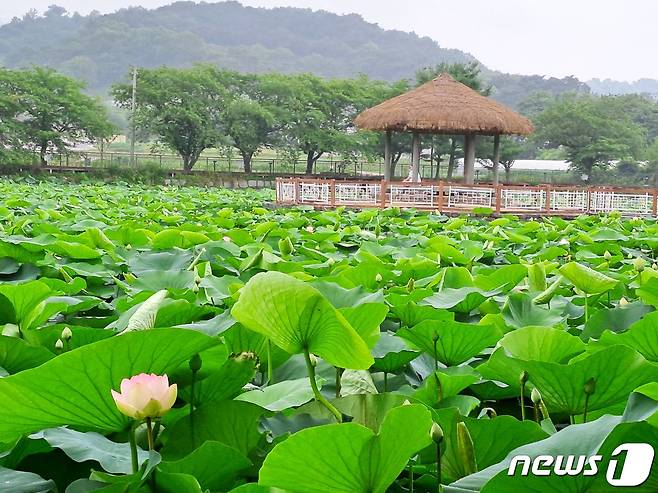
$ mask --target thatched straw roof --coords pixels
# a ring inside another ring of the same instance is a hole
[[[404,132],[416,131],[423,133],[454,134],[482,134],[486,135],[507,134],[527,135],[533,131],[533,126],[529,120],[503,105],[483,96],[446,74],[441,74],[436,78],[408,92],[388,100],[363,112],[356,117],[355,124],[362,129],[381,131],[390,130]]]

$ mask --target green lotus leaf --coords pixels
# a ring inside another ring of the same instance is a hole
[[[313,287],[288,275],[276,272],[256,274],[242,289],[239,300],[232,308],[233,317],[247,328],[260,333],[271,339],[275,344],[291,354],[300,353],[306,350],[321,357],[330,363],[341,368],[368,369],[374,362],[367,345],[342,314],[335,308]]]
[[[525,293],[518,293],[509,295],[502,312],[505,322],[509,325],[515,327],[538,326],[544,326],[548,327],[558,325],[562,323],[566,320],[566,316],[559,310],[555,308],[551,309],[543,308],[534,303],[532,299]]]
[[[478,367],[478,371],[487,378],[497,380],[518,388],[519,376],[525,370],[529,376],[527,389],[535,387],[540,391],[549,411],[571,415],[582,414],[585,409],[586,395],[584,391],[585,383],[592,378],[596,383],[596,390],[589,398],[588,409],[592,411],[623,402],[634,389],[658,378],[658,366],[646,361],[639,353],[628,347],[617,345],[586,355],[566,364],[543,361],[526,361],[505,355],[504,348],[497,349],[486,363]]]
[[[162,374],[175,370],[183,361],[215,343],[212,339],[200,333],[181,329],[154,329],[147,331],[133,332],[103,340],[65,353],[37,367],[0,380],[0,398],[4,404],[0,408],[0,441],[7,442],[25,433],[31,433],[41,429],[65,425],[103,432],[123,430],[128,420],[118,411],[110,393],[110,389],[118,389],[122,379],[144,372]]]
[[[268,454],[260,471],[259,481],[261,485],[281,488],[294,493],[353,493],[359,491],[366,491],[374,493],[384,493],[405,467],[410,456],[430,444],[431,414],[425,407],[420,405],[410,405],[394,408],[388,413],[376,435],[369,429],[356,423],[321,426],[302,430],[279,444]]]
[[[479,325],[463,323],[452,320],[427,320],[411,328],[400,329],[397,334],[415,347],[428,354],[447,366],[457,365],[481,353],[483,349],[494,345],[503,335],[499,328],[492,325]]]
[[[610,290],[618,284],[617,280],[581,264],[575,262],[571,262],[559,268],[560,274],[571,282],[577,288],[581,291],[589,295],[600,294]]]

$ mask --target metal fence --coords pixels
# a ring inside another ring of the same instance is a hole
[[[64,169],[68,168],[77,170],[111,168],[130,168],[130,154],[126,152],[101,152],[93,150],[51,155],[49,161],[49,167]],[[318,160],[314,163],[312,175],[322,176],[382,179],[384,172],[384,161],[359,160],[355,161],[345,161],[335,156],[330,156]],[[255,157],[251,162],[252,173],[267,174],[274,176],[306,175],[306,161],[291,161],[280,158]],[[194,170],[207,172],[230,173],[244,173],[244,164],[240,157],[221,155],[203,155],[195,165]],[[563,183],[572,179],[571,175],[563,171],[553,170],[527,170],[515,169],[510,178],[514,183],[524,182]],[[183,170],[183,164],[180,156],[166,153],[136,153],[134,168],[139,169],[149,166],[153,166],[168,170]],[[435,163],[421,162],[420,172],[423,179],[447,179],[447,164],[437,167]],[[404,178],[408,176],[410,163],[400,162],[395,167],[394,178]],[[476,169],[476,181],[491,181],[491,172],[484,169]],[[38,164],[38,157],[34,156],[33,164]],[[456,170],[455,179],[459,177],[460,170]]]

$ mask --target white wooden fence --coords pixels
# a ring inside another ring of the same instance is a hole
[[[276,183],[277,204],[310,205],[317,207],[330,207],[343,206],[366,208],[406,207],[444,212],[468,212],[478,208],[487,208],[499,213],[533,213],[551,215],[570,215],[619,212],[625,215],[658,215],[657,204],[657,189],[636,189],[597,187],[529,186],[507,185],[467,185],[443,182],[406,183],[402,182],[325,180],[300,178],[277,178]]]

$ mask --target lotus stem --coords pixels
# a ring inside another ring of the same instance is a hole
[[[152,420],[149,416],[146,419],[147,430],[147,434],[149,450],[152,451],[154,450],[153,429],[152,426]]]
[[[191,271],[195,268],[199,261],[202,255],[206,252],[206,248],[202,248],[189,266],[188,265],[187,271]]]
[[[385,370],[384,375],[384,379],[383,383],[384,387],[383,386],[384,392],[387,392],[388,390],[388,374]]]
[[[431,438],[435,445],[436,449],[436,460],[437,468],[436,472],[437,486],[437,492],[440,493],[443,491],[442,486],[442,480],[441,445],[444,439],[444,433],[442,427],[436,423],[433,423],[430,430],[430,434]]]
[[[202,364],[202,360],[199,354],[195,354],[189,361],[188,365],[192,373],[191,387],[190,408],[190,415],[196,407],[196,395],[195,388],[197,377],[197,373],[201,368]]]
[[[133,474],[137,472],[139,468],[138,459],[138,455],[135,435],[136,429],[134,422],[130,427],[129,434],[129,441],[130,445],[131,457],[132,472]]]
[[[520,383],[520,395],[521,417],[521,421],[525,421],[526,417],[525,408],[525,387],[529,377],[527,372],[523,371],[521,374],[519,379]]]
[[[585,384],[584,386],[585,400],[583,416],[583,423],[587,422],[587,417],[589,401],[590,396],[595,393],[596,386],[596,382],[594,378],[590,378]]]
[[[589,317],[588,300],[588,296],[589,295],[585,294],[585,322],[587,322]]]
[[[267,352],[267,374],[268,386],[273,384],[273,373],[272,350],[272,344],[270,339],[267,339],[267,346],[266,344]]]
[[[308,348],[304,348],[304,353],[309,379],[316,400],[320,403],[334,415],[338,423],[342,423],[342,415],[321,393],[318,388],[316,380],[315,369],[313,362],[312,363]]]
[[[409,467],[409,489],[410,493],[413,493],[414,491],[414,477],[413,466],[410,462]]]
[[[437,346],[439,339],[438,333],[433,336],[433,346],[434,368],[434,375],[436,380],[437,386],[437,394],[438,402],[442,401],[442,391],[441,382],[438,376],[438,350]]]
[[[344,373],[344,369],[336,367],[335,384],[335,394],[336,398],[340,397],[341,395],[342,385],[341,381],[343,373]]]
[[[442,467],[441,448],[440,444],[436,444],[437,472],[436,470],[437,486],[437,492],[440,493],[443,491],[442,486],[442,473],[441,469]]]

